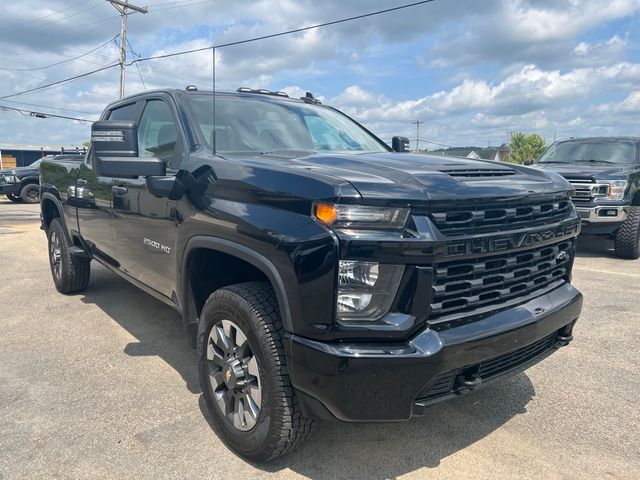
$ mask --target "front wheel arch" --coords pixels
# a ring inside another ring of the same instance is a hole
[[[201,295],[199,301],[194,294],[194,289],[192,273],[194,254],[200,251],[207,251],[238,261],[238,265],[243,265],[251,267],[251,272],[248,277],[239,281],[264,281],[270,284],[275,294],[281,314],[281,320],[286,331],[292,331],[293,323],[289,301],[282,277],[273,263],[262,254],[248,247],[218,237],[206,236],[194,236],[187,243],[182,258],[180,287],[181,291],[179,295],[184,326],[187,333],[194,347],[198,331],[199,315],[208,295],[217,289],[240,282],[236,279],[220,284],[205,295]]]

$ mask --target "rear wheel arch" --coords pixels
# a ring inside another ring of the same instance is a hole
[[[250,248],[218,237],[196,236],[189,241],[184,251],[181,272],[181,307],[185,329],[195,347],[199,317],[206,301],[212,292],[233,284],[251,281],[260,281],[269,283],[274,290],[285,330],[292,331],[292,321],[288,299],[283,280],[275,266],[270,260],[260,253]],[[205,275],[208,269],[215,266],[218,271],[209,275]]]

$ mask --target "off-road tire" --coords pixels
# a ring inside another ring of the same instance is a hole
[[[628,208],[627,217],[625,221],[615,234],[615,252],[618,257],[626,259],[638,259],[640,256],[640,206],[632,206]]]
[[[289,453],[299,446],[311,433],[313,421],[302,414],[288,374],[283,344],[283,328],[274,291],[269,284],[261,282],[247,282],[226,287],[213,292],[204,305],[201,315],[198,343],[200,380],[203,393],[215,431],[228,447],[238,454],[252,461],[263,462]],[[250,431],[239,431],[224,415],[215,398],[209,377],[207,354],[209,335],[213,326],[222,320],[230,320],[242,330],[257,361],[262,391],[262,402],[255,426]]]
[[[11,201],[11,202],[18,203],[22,202],[22,200],[21,196],[13,194],[6,194],[7,199]]]
[[[70,245],[66,238],[62,224],[58,218],[54,218],[51,222],[47,231],[49,260],[52,275],[56,289],[61,293],[66,294],[78,293],[85,290],[89,282],[90,276],[90,258],[75,257],[70,254],[69,249]]]
[[[22,188],[20,192],[20,196],[23,202],[31,204],[38,203],[40,200],[40,186],[37,184],[27,184]]]

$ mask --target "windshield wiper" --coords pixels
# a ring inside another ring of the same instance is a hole
[[[586,159],[579,159],[575,160],[575,163],[599,163],[614,164],[618,164],[618,162],[614,162],[606,160]]]

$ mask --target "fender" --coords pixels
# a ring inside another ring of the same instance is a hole
[[[46,231],[44,220],[44,213],[42,207],[47,200],[52,201],[58,213],[58,217],[62,224],[65,235],[68,242],[72,244],[73,243],[63,212],[62,205],[60,200],[57,196],[50,192],[42,192],[41,188],[41,197],[40,201],[41,209],[41,228]]]
[[[20,177],[20,182],[21,186],[24,186],[28,184],[32,184],[34,183],[39,184],[39,177],[36,175],[28,175],[21,178]]]
[[[187,258],[194,249],[205,248],[234,256],[252,265],[264,273],[270,281],[274,289],[280,310],[282,322],[286,331],[292,331],[293,325],[287,294],[284,287],[284,283],[278,271],[271,261],[261,254],[243,245],[220,238],[209,236],[195,236],[189,240],[182,256],[182,266],[180,286],[182,290],[179,296],[181,300],[184,326],[190,338],[195,340],[194,332],[197,319],[193,299],[190,293],[189,276],[186,271],[187,267]]]

